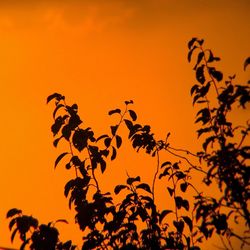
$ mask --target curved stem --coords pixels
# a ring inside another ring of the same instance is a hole
[[[165,148],[166,151],[173,155],[177,157],[185,160],[190,166],[196,170],[201,172],[207,175],[207,172],[201,169],[194,165],[185,157],[177,154],[171,151],[167,148]]]
[[[156,150],[157,162],[157,166],[156,171],[154,175],[152,187],[152,191],[153,201],[155,200],[155,186],[156,178],[158,174],[159,170],[160,159],[159,158],[159,152],[157,148]]]
[[[170,146],[168,146],[168,148],[176,151],[185,152],[187,154],[189,154],[195,157],[199,157],[197,155],[193,153],[188,150],[175,148]]]

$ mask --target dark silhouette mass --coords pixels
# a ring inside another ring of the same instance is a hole
[[[235,126],[229,115],[235,110],[249,108],[250,96],[250,82],[238,84],[234,76],[224,77],[223,73],[216,68],[214,63],[221,60],[215,56],[210,49],[205,49],[203,39],[193,38],[188,42],[188,62],[194,61],[194,70],[197,83],[191,88],[191,95],[193,99],[193,105],[199,107],[195,122],[200,126],[196,133],[202,142],[202,148],[196,153],[176,148],[168,141],[170,133],[164,138],[157,141],[150,125],[144,125],[137,122],[137,115],[133,108],[133,100],[125,101],[124,110],[118,108],[111,110],[108,114],[117,118],[117,123],[110,126],[110,133],[97,136],[90,127],[84,127],[78,112],[78,104],[68,105],[65,97],[57,92],[47,97],[47,103],[53,102],[55,106],[53,113],[54,124],[50,127],[54,137],[54,143],[55,148],[62,141],[66,141],[68,145],[68,151],[60,154],[55,161],[55,168],[64,161],[67,171],[75,171],[75,177],[66,183],[64,189],[64,195],[69,201],[69,209],[75,210],[75,220],[82,232],[83,237],[81,249],[133,249],[157,250],[164,249],[181,249],[196,250],[201,249],[202,243],[217,234],[221,238],[224,249],[231,249],[231,240],[235,238],[239,241],[236,249],[250,248],[250,226],[249,205],[250,189],[249,173],[250,146],[246,144],[250,129],[249,119],[245,124]],[[141,176],[128,176],[126,183],[121,183],[108,192],[104,192],[100,186],[98,179],[103,175],[95,175],[97,170],[104,173],[110,161],[115,160],[120,147],[125,139],[119,131],[122,125],[128,130],[128,139],[135,150],[139,153],[144,153],[148,154],[156,159],[155,172],[152,185],[141,181]],[[12,232],[11,241],[18,235],[22,242],[20,249],[45,250],[69,250],[78,249],[71,240],[63,242],[59,239],[59,232],[56,227],[56,223],[68,223],[64,220],[60,220],[46,224],[39,224],[38,220],[31,216],[24,215],[20,209],[15,208],[8,211],[7,216],[10,220],[9,227]],[[165,198],[173,201],[174,209],[167,207],[160,210],[155,200],[155,183],[161,178],[169,195]],[[218,191],[215,196],[207,196],[203,190],[199,190],[201,184],[193,183],[191,177],[196,171],[203,175],[202,183],[216,187]],[[162,152],[167,152],[177,160],[173,162],[162,156]],[[245,230],[244,235],[236,229],[239,222]],[[120,197],[119,203],[115,203],[113,199],[114,195]],[[250,62],[249,57],[243,65],[245,70]],[[200,165],[194,164],[192,159],[197,159]],[[189,192],[195,193],[194,197],[190,198]]]

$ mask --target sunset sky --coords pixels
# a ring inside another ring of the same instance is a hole
[[[205,39],[205,46],[212,49],[222,60],[218,66],[226,76],[236,74],[238,82],[249,80],[250,71],[243,72],[244,59],[250,55],[250,1],[246,0],[80,0],[48,0],[22,1],[0,0],[0,69],[1,143],[0,147],[1,167],[0,195],[1,199],[0,216],[0,246],[19,247],[19,240],[11,244],[8,222],[5,218],[7,210],[14,207],[22,209],[24,213],[38,218],[41,224],[63,218],[69,220],[71,225],[58,225],[63,240],[71,239],[76,243],[80,243],[81,235],[74,224],[74,214],[68,211],[68,202],[63,195],[64,185],[71,175],[62,165],[54,172],[54,160],[62,152],[62,148],[55,149],[52,144],[53,140],[51,130],[53,105],[46,105],[46,97],[55,92],[63,93],[70,104],[76,102],[79,106],[79,112],[85,124],[92,127],[99,134],[106,133],[115,120],[107,115],[108,111],[118,107],[122,108],[125,100],[133,99],[139,122],[151,125],[153,130],[158,138],[165,138],[167,132],[171,132],[171,143],[177,147],[198,150],[195,131],[197,127],[194,123],[195,113],[189,91],[195,81],[192,65],[187,62],[187,42],[194,36]],[[117,161],[111,164],[106,174],[109,182],[103,181],[103,189],[112,191],[115,184],[126,181],[126,170],[132,175],[141,174],[143,180],[151,181],[154,170],[149,157],[135,154],[131,149],[122,148]],[[238,113],[240,120],[250,116],[249,109]],[[165,199],[160,195],[159,200]]]

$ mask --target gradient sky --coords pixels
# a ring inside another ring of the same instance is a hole
[[[7,210],[14,207],[21,208],[25,213],[34,215],[42,223],[64,218],[71,222],[70,226],[61,225],[63,239],[71,238],[76,242],[80,242],[81,236],[75,233],[76,228],[73,224],[73,214],[68,212],[67,201],[63,195],[64,185],[71,175],[60,165],[55,172],[53,168],[55,158],[62,152],[62,148],[54,149],[52,145],[53,138],[49,128],[52,123],[52,107],[45,104],[46,97],[53,92],[63,93],[70,102],[79,103],[81,117],[85,123],[100,134],[108,131],[108,125],[116,122],[106,115],[111,108],[122,107],[124,100],[134,100],[140,123],[150,123],[158,138],[165,138],[166,132],[171,132],[171,142],[178,147],[197,150],[197,142],[194,146],[195,131],[197,127],[193,125],[195,113],[189,91],[195,80],[191,65],[187,61],[187,42],[194,36],[205,38],[205,46],[212,49],[222,60],[218,67],[227,75],[232,75],[237,72],[237,79],[242,82],[249,78],[249,72],[243,72],[243,63],[245,58],[250,55],[250,0],[231,0],[137,0],[35,1],[0,1],[0,93],[1,119],[0,127],[2,141],[0,147],[1,167],[0,195],[2,200],[0,211],[0,245],[11,246],[7,220],[5,218]],[[106,190],[126,179],[126,169],[132,175],[140,174],[147,166],[147,174],[141,178],[151,181],[153,170],[150,157],[134,154],[132,150],[123,148],[116,162],[111,165],[107,172],[109,183],[102,181]],[[249,116],[249,109],[236,114],[239,121]],[[18,246],[18,241],[13,245]]]

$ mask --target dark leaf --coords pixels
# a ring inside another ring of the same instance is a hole
[[[109,137],[105,139],[104,142],[105,146],[108,148],[110,146],[111,142],[111,137],[110,139]]]
[[[116,140],[116,144],[117,148],[121,148],[120,147],[122,143],[122,138],[118,135],[117,134],[115,138]]]
[[[77,112],[78,109],[78,105],[77,104],[73,104],[71,107],[73,110]]]
[[[16,222],[16,218],[14,218],[10,221],[9,225],[9,229],[12,230],[12,228],[15,224]]]
[[[101,171],[103,174],[106,168],[106,163],[103,159],[100,163],[101,169]]]
[[[58,138],[53,141],[54,148],[55,146],[56,148],[59,142],[63,137],[64,136],[62,136]]]
[[[180,209],[182,206],[183,201],[182,197],[178,196],[176,196],[175,199],[175,203],[177,208]]]
[[[187,188],[188,184],[189,183],[184,182],[186,183],[181,183],[180,187],[182,192],[185,192]]]
[[[53,118],[55,119],[56,114],[59,109],[65,106],[62,104],[58,104],[55,109],[53,113]]]
[[[215,60],[213,54],[211,50],[207,50],[209,51],[209,57],[207,61],[209,63],[214,61]]]
[[[208,128],[204,128],[197,130],[198,136],[198,138],[204,133],[210,132],[212,129],[212,127],[206,127]]]
[[[173,164],[173,168],[177,170],[180,169],[178,164],[180,163],[177,162]]]
[[[167,165],[171,165],[171,162],[167,161],[168,162],[164,162],[161,166],[160,168],[162,168]]]
[[[184,207],[188,212],[189,210],[189,204],[188,200],[183,199],[182,202],[182,207]]]
[[[119,109],[114,109],[116,110],[112,110],[107,113],[110,115],[117,113],[120,114],[121,112],[121,110]]]
[[[16,229],[12,232],[11,237],[11,242],[13,243],[15,236],[18,230],[18,228],[14,228]]]
[[[60,117],[57,117],[54,123],[51,127],[51,131],[53,132],[53,136],[55,136],[59,131],[64,123],[64,121],[63,117],[59,116]]]
[[[205,141],[202,146],[205,151],[206,151],[207,147],[210,143],[215,141],[216,137],[217,136],[210,136],[212,137],[208,137]]]
[[[128,129],[131,130],[133,129],[133,124],[130,120],[124,119],[124,121]]]
[[[181,219],[181,221],[174,221],[173,223],[179,233],[182,233],[184,228],[184,223]]]
[[[22,244],[20,248],[20,250],[25,250],[25,246],[29,243],[30,239],[26,239],[28,240],[25,240]]]
[[[222,72],[218,71],[213,67],[209,67],[208,70],[209,68],[209,72],[213,78],[214,78],[218,81],[221,81],[223,79],[223,75]]]
[[[174,189],[173,189],[169,187],[167,187],[169,193],[172,198],[173,192],[174,194]]]
[[[109,127],[111,128],[111,132],[114,137],[118,128],[118,125],[116,125],[114,126]]]
[[[140,176],[138,176],[135,178],[129,177],[127,180],[127,184],[130,185],[131,185],[136,181],[140,181]]]
[[[89,137],[89,133],[87,129],[83,130],[84,129],[79,129],[75,131],[73,135],[72,140],[74,146],[78,151],[82,151],[85,147],[87,147],[88,144],[87,143]]]
[[[67,152],[63,152],[65,153],[60,154],[57,158],[55,162],[54,168],[56,168],[56,167],[61,160],[65,155],[70,154]]]
[[[200,94],[196,94],[193,99],[193,105],[197,102],[199,102],[198,99],[201,98]]]
[[[71,133],[71,129],[69,125],[65,125],[62,129],[62,134],[64,138],[68,141],[70,137]]]
[[[204,39],[197,39],[197,43],[198,42],[200,46],[202,46],[204,42]]]
[[[106,134],[103,134],[105,135],[100,135],[102,136],[98,137],[96,141],[98,141],[104,138],[110,137]]]
[[[127,189],[129,188],[125,185],[117,185],[114,190],[114,191],[116,195],[119,194],[122,189]]]
[[[249,57],[245,60],[244,65],[244,71],[245,71],[247,67],[250,63],[250,57]]]
[[[67,220],[63,219],[58,219],[60,220],[56,220],[56,223],[60,222],[61,223],[69,224]]]
[[[192,232],[193,226],[192,220],[187,216],[182,216],[182,217],[184,221],[188,226],[190,230],[190,232]]]
[[[125,103],[126,105],[131,104],[133,104],[133,100],[129,100],[131,101],[125,101]]]
[[[197,91],[199,88],[199,87],[196,83],[195,85],[193,85],[190,91],[191,97],[195,91],[196,93]]]
[[[11,209],[7,212],[6,218],[9,218],[14,216],[18,214],[21,214],[22,212],[23,211],[15,208]]]
[[[199,91],[200,97],[204,97],[208,92],[210,87],[210,82],[208,82],[205,86],[201,87]]]
[[[201,83],[202,84],[206,83],[205,82],[204,69],[204,65],[199,66],[196,70],[196,77],[197,81]]]
[[[142,183],[138,185],[137,184],[136,189],[143,189],[148,192],[151,193],[152,193],[149,185],[145,183]]]
[[[75,180],[73,179],[69,181],[68,181],[65,186],[64,190],[64,194],[66,198],[67,197],[69,193],[70,189],[72,189],[75,184]]]
[[[184,172],[178,171],[176,172],[176,176],[178,180],[183,179],[186,177],[186,174],[182,173]]]
[[[197,40],[197,38],[192,38],[188,43],[188,47],[190,50],[193,45]]]
[[[172,210],[163,210],[160,215],[159,218],[159,222],[161,223],[163,219],[164,219],[167,214],[172,213]]]
[[[71,167],[71,164],[69,163],[68,162],[65,166],[68,171]]]
[[[159,180],[160,179],[165,176],[168,175],[169,175],[169,169],[171,169],[171,167],[168,167],[164,169],[163,174],[162,172],[159,176]]]
[[[204,56],[204,52],[201,52],[198,54],[197,63],[196,65],[200,65],[199,64],[203,58]]]
[[[194,51],[197,47],[198,46],[194,46],[188,53],[188,62],[192,61],[191,60],[192,55]]]
[[[72,241],[70,240],[66,242],[62,245],[62,247],[63,249],[61,250],[72,250]],[[71,247],[71,248],[70,249],[70,247]]]
[[[64,99],[64,98],[61,94],[55,93],[47,97],[47,102],[48,104],[51,100],[55,99],[59,101],[60,99]]]
[[[128,110],[129,113],[133,121],[136,121],[137,117],[136,113],[132,110]]]
[[[112,146],[112,150],[113,150],[111,157],[111,160],[114,160],[116,157],[117,153],[116,149]]]

